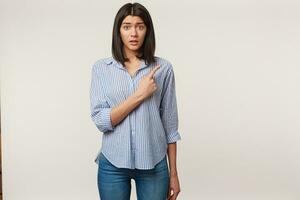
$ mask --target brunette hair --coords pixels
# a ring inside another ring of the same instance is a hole
[[[124,62],[130,60],[124,56],[123,51],[123,43],[120,34],[120,28],[123,20],[129,15],[138,16],[142,19],[146,26],[146,34],[142,45],[139,50],[140,56],[137,58],[144,59],[146,64],[150,64],[155,62],[154,54],[155,50],[155,36],[154,29],[151,17],[147,9],[142,5],[138,3],[127,3],[120,8],[115,17],[113,28],[112,39],[112,54],[115,60],[121,63],[125,66]]]

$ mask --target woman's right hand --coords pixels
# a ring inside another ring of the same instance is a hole
[[[137,90],[135,92],[136,95],[140,97],[142,97],[142,99],[146,99],[147,98],[154,93],[157,88],[154,78],[154,74],[160,67],[160,65],[156,65],[147,75],[143,76],[143,77],[140,81]]]

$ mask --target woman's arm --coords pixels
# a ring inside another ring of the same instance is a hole
[[[177,173],[176,160],[176,150],[177,146],[176,142],[174,143],[169,143],[168,146],[168,154],[170,173],[170,182],[169,186],[168,197],[167,199],[176,200],[178,195],[179,194],[181,190],[180,187],[179,178]]]
[[[119,123],[133,110],[139,105],[147,98],[154,93],[155,90],[157,89],[156,84],[153,78],[154,74],[158,69],[161,66],[157,65],[146,75],[140,80],[138,87],[134,94],[130,96],[124,101],[118,105],[112,108],[111,112],[110,113],[111,122],[112,126],[116,126]]]
[[[176,143],[172,143],[168,144],[168,151],[167,149],[169,164],[170,172],[170,176],[173,177],[173,176],[177,176],[177,171],[176,160],[177,154],[176,156],[177,152],[177,143],[175,142]]]
[[[112,107],[109,105],[101,88],[101,83],[99,79],[101,75],[98,69],[98,63],[95,63],[92,68],[92,74],[90,92],[90,101],[91,117],[97,127],[100,131],[104,133],[109,132],[114,130],[115,126],[119,123],[134,109],[153,93],[157,88],[155,82],[153,78],[155,71],[160,67],[158,66],[154,67],[149,73],[142,78],[136,91],[130,96],[125,100],[118,105]]]
[[[178,131],[178,114],[176,96],[175,83],[175,79],[174,72],[171,64],[171,67],[166,77],[164,87],[162,93],[162,98],[160,107],[161,117],[162,123],[164,127],[166,135],[166,139],[168,146],[167,151],[169,163],[170,177],[170,181],[168,195],[168,200],[170,196],[172,200],[175,200],[180,191],[180,187],[179,180],[177,173],[176,159],[177,155],[176,156],[177,146],[177,141],[181,140],[181,137]]]
[[[111,112],[110,113],[111,123],[114,128],[118,123],[119,123],[133,110],[139,105],[141,104],[144,98],[142,96],[135,93],[134,94],[130,96],[124,101],[118,105],[112,108]]]

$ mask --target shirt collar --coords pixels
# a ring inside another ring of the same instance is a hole
[[[111,65],[119,68],[124,70],[124,68],[122,64],[117,61],[112,57],[108,57],[110,58],[105,59],[105,63],[108,65]],[[148,64],[147,66],[144,59],[141,59],[141,61],[140,68],[138,69],[142,69],[148,66]]]

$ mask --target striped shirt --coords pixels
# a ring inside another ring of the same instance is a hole
[[[125,100],[134,93],[137,88],[142,77],[148,74],[152,68],[156,66],[156,63],[146,65],[142,58],[140,66],[132,77],[119,61],[118,63],[113,57],[102,58],[96,61],[93,65],[91,71],[90,100],[91,118],[97,128],[102,133],[102,145],[94,160],[98,165],[100,152],[115,166],[120,168],[139,169],[152,169],[159,162],[163,159],[167,152],[168,143],[173,143],[181,139],[180,133],[178,131],[178,115],[175,88],[175,80],[173,68],[171,63],[165,59],[155,56],[155,60],[161,67],[154,73],[154,78],[157,88],[153,94],[146,99],[126,116],[122,121],[115,126],[112,126],[110,115],[111,109]]]

